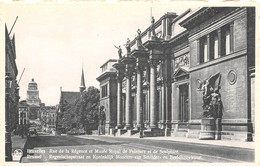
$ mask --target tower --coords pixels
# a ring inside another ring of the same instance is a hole
[[[84,74],[83,67],[82,70],[81,80],[80,89],[80,93],[81,93],[86,89],[85,85]]]
[[[41,100],[40,102],[39,93],[38,86],[36,82],[35,83],[33,77],[32,80],[28,85],[27,96],[26,101],[28,105],[31,105],[40,106]]]

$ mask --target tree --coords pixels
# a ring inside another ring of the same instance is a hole
[[[62,110],[63,110],[58,116],[58,124],[62,124],[63,127],[67,128],[67,130],[70,130],[74,128],[79,128],[77,129],[84,127],[85,132],[90,134],[90,130],[96,129],[98,125],[98,116],[97,118],[99,103],[100,93],[98,89],[92,86],[90,86],[87,90],[82,93],[79,99],[74,102],[76,103],[67,103],[62,106]]]
[[[84,91],[80,98],[77,102],[76,107],[76,112],[78,116],[78,123],[82,125],[87,133],[91,132],[89,131],[96,128],[97,128],[98,122],[97,116],[98,112],[99,101],[100,93],[98,89],[92,86],[88,88],[87,91]]]

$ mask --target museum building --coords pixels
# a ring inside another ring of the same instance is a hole
[[[149,27],[141,33],[139,29],[137,37],[126,45],[127,53],[123,56],[119,54],[119,60],[109,60],[101,66],[102,73],[97,79],[100,83],[101,95],[99,104],[104,106],[106,114],[106,133],[118,136],[135,136],[139,137],[160,136],[166,136],[208,139],[218,139],[252,141],[254,136],[255,107],[254,103],[255,99],[254,91],[255,87],[255,7],[203,7],[195,10],[190,9],[179,15],[172,13],[167,13],[155,22],[153,18]]]

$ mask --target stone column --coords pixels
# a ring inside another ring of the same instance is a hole
[[[230,53],[233,53],[234,51],[234,47],[232,46],[234,46],[233,42],[234,44],[234,25],[232,22],[230,25]]]
[[[200,52],[202,51],[201,48],[200,44],[200,40],[198,38],[197,43],[197,64],[200,64],[201,63],[201,59]]]
[[[148,65],[146,69],[147,71],[147,78],[148,76],[147,80],[148,84],[147,85],[147,121],[150,122],[150,68]]]
[[[217,31],[218,35],[218,57],[221,57],[222,55],[222,44],[221,39],[222,41],[221,37],[222,39],[221,34],[221,29],[220,27]]]
[[[143,106],[142,108],[143,100],[143,85],[142,87],[143,81],[143,77],[142,79],[143,71],[142,66],[139,64],[140,65],[136,66],[137,76],[137,85],[136,100],[137,98],[136,102],[137,102],[136,104],[137,108],[136,106],[137,118],[137,128],[139,128],[143,127]]]
[[[122,109],[122,81],[123,80],[119,79],[117,81],[117,128],[121,128],[122,126],[122,113],[121,115]]]
[[[162,95],[161,100],[162,104],[161,102],[162,106],[161,108],[162,112],[162,116],[161,114],[162,118],[161,118],[164,128],[165,126],[165,119],[166,121],[165,116],[165,107],[166,103],[164,102],[166,102],[165,97],[165,83],[163,79],[162,83],[161,92],[161,97]]]
[[[157,114],[158,110],[157,109],[157,77],[157,65],[158,61],[155,59],[151,59],[149,60],[150,66],[150,127],[153,128],[157,128],[157,118],[158,120]]]
[[[163,41],[155,39],[153,40],[149,40],[144,43],[144,45],[149,51],[149,55],[150,73],[150,128],[153,129],[157,128],[158,115],[158,111],[157,104],[158,106],[157,95],[157,65],[159,60],[162,60],[164,54],[162,42]]]
[[[125,116],[126,124],[125,129],[131,129],[133,125],[132,118],[133,118],[132,115],[133,114],[132,110],[131,93],[131,78],[133,73],[133,69],[135,61],[135,59],[131,57],[123,57],[121,60],[121,62],[125,64],[125,68],[126,86],[126,93],[125,110]]]
[[[137,81],[136,98],[136,108],[137,122],[137,126],[135,126],[139,129],[143,129],[143,111],[144,113],[143,106],[143,72],[145,65],[146,67],[146,62],[148,58],[148,53],[144,50],[135,50],[134,52],[133,50],[132,56],[136,58],[136,63]]]
[[[210,61],[211,60],[210,55],[211,54],[210,51],[211,51],[210,48],[210,36],[208,33],[207,37],[206,41],[207,39],[207,59],[204,59],[204,62]]]
[[[123,76],[124,68],[125,66],[120,62],[113,65],[113,67],[117,69],[117,128],[122,128],[122,113],[123,109],[122,105],[123,107],[122,98],[122,81],[124,74]]]
[[[132,72],[128,64],[126,66],[127,70],[126,68],[126,103],[125,107],[126,105],[125,111],[126,109],[126,128],[131,128],[133,124],[132,123],[132,113],[131,102],[132,104],[131,99],[131,80]]]

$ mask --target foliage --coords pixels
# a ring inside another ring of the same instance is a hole
[[[62,106],[62,113],[59,113],[58,118],[58,124],[62,124],[62,127],[65,127],[68,132],[74,128],[78,128],[78,129],[83,127],[88,134],[90,130],[98,128],[97,127],[98,123],[98,119],[97,117],[98,113],[99,99],[100,93],[98,89],[92,86],[82,93],[80,98],[74,103],[67,103]]]

